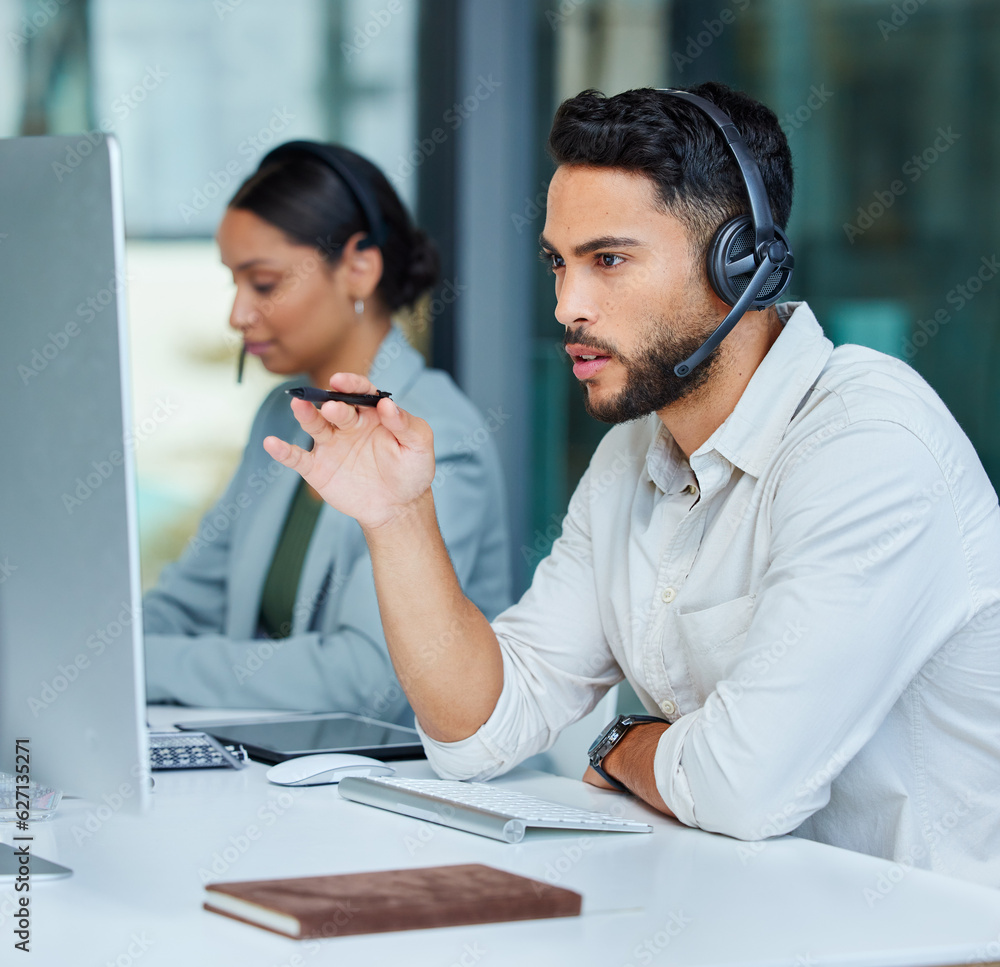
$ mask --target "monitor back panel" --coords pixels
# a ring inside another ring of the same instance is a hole
[[[0,770],[11,771],[16,738],[29,740],[32,778],[93,800],[123,796],[129,807],[143,804],[147,770],[135,486],[125,343],[124,238],[117,143],[103,139],[84,156],[80,136],[0,139],[0,512]]]

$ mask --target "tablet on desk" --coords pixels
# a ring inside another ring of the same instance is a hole
[[[310,713],[263,720],[244,720],[176,723],[176,727],[183,730],[205,732],[226,744],[238,744],[244,747],[251,758],[270,765],[295,757],[326,752],[346,752],[369,756],[382,760],[424,757],[423,747],[415,729],[348,713]]]

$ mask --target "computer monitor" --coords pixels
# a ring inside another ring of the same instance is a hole
[[[0,139],[0,538],[0,771],[14,772],[16,740],[27,740],[30,779],[128,812],[142,809],[148,797],[148,753],[144,714],[144,683],[135,477],[130,422],[120,150],[114,140],[100,135]]]

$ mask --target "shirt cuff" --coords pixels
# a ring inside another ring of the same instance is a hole
[[[680,822],[691,827],[697,827],[694,800],[681,761],[685,738],[697,719],[697,712],[683,716],[664,731],[659,740],[654,758],[654,777],[657,789],[664,802]]]
[[[550,746],[554,738],[546,728],[525,736],[525,722],[530,719],[515,683],[518,673],[507,650],[502,647],[504,685],[493,711],[487,721],[472,735],[454,742],[443,742],[430,738],[421,727],[418,720],[415,724],[429,761],[436,773],[443,778],[483,780],[506,772],[528,757]]]
[[[483,727],[471,736],[455,742],[443,742],[430,738],[422,728],[418,720],[415,724],[429,762],[437,775],[442,778],[464,780],[468,779],[481,780],[496,774],[496,770],[490,770],[489,765],[493,760],[488,747],[482,737]]]

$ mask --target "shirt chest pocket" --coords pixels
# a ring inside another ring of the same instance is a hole
[[[730,668],[740,655],[753,616],[755,595],[746,595],[706,609],[675,614],[676,643],[687,665],[690,678],[700,703],[713,691],[719,681],[725,679]]]

